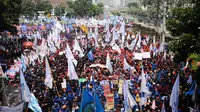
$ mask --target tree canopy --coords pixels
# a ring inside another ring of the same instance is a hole
[[[36,13],[37,15],[38,11],[45,11],[46,14],[51,12],[52,8],[53,8],[50,2],[46,0],[40,0],[34,3],[32,0],[23,0],[22,3],[22,8],[21,6],[22,10],[21,14],[25,16],[28,16],[33,17]]]
[[[179,37],[179,39],[172,42],[171,41],[170,49],[174,52],[176,52],[176,56],[177,61],[184,60],[192,53],[200,53],[200,38],[199,34],[200,18],[200,5],[199,1],[193,1],[194,7],[180,8],[176,8],[172,10],[172,12],[171,19],[170,17],[167,21],[167,30],[170,31],[171,35],[174,36]]]
[[[92,4],[92,1],[90,0],[79,0],[72,2],[73,1],[68,2],[68,6],[71,10],[72,8],[76,16],[82,17],[89,16],[96,16],[103,13],[103,5],[101,4],[96,4],[98,5]]]
[[[0,28],[1,32],[3,30],[7,30],[13,32],[11,33],[16,32],[16,27],[15,29],[14,24],[18,24],[19,20],[18,20],[20,16],[21,10],[21,0],[0,0]]]

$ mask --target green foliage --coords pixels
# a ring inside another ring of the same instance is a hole
[[[200,38],[199,34],[200,34],[199,30],[200,22],[200,13],[199,15],[200,9],[200,5],[199,1],[194,2],[195,6],[192,8],[176,8],[172,10],[172,18],[168,18],[166,26],[168,31],[174,36],[179,37],[179,39],[178,40],[174,40],[170,46],[170,50],[171,50],[177,53],[175,56],[176,60],[185,60],[189,55],[190,54],[195,53],[200,54]]]
[[[0,0],[0,30],[8,30],[12,32],[13,33],[17,32],[16,31],[16,28],[12,25],[17,24],[18,24],[19,20],[17,19],[20,17],[21,9],[21,2],[23,1],[19,0]]]
[[[23,0],[22,3],[22,8],[21,6],[22,10],[22,13],[21,14],[25,16],[28,16],[33,17],[36,11],[36,8],[34,3],[30,0]]]
[[[133,2],[132,3],[128,3],[128,6],[129,8],[134,7],[139,8],[139,5],[137,3]]]
[[[144,17],[148,16],[148,12],[144,10],[140,9],[142,8],[131,7],[128,12],[129,14],[138,16],[143,17]]]
[[[52,6],[50,2],[45,0],[39,0],[39,1],[35,3],[34,4],[32,0],[23,0],[21,6],[22,6],[21,9],[22,7],[22,12],[21,14],[25,16],[28,16],[33,17],[36,13],[37,15],[38,11],[45,11],[45,14],[50,13],[51,13]]]
[[[61,16],[66,13],[65,12],[66,7],[65,4],[62,4],[58,5],[55,9],[55,15],[60,16]]]
[[[91,16],[96,16],[103,13],[103,8],[101,4],[97,5],[92,4],[92,1],[90,0],[78,0],[74,2],[71,2],[73,1],[68,2],[68,7],[71,9],[73,9],[75,15],[80,17]]]
[[[195,53],[191,53],[193,54],[190,54],[189,58],[193,60],[192,70],[193,68],[193,70],[197,70],[198,66],[197,67],[197,62],[200,62],[200,54]]]
[[[37,4],[36,2],[36,6],[34,7],[36,7],[36,11],[45,11],[45,14],[50,13],[51,13],[51,9],[53,8],[50,2],[46,0],[44,1],[45,0],[40,0]]]
[[[103,3],[99,3],[96,5],[102,8],[104,7],[104,4]]]

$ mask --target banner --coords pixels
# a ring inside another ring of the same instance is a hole
[[[114,95],[112,92],[111,94],[109,82],[108,84],[104,84],[103,86],[104,90],[104,95],[106,98],[106,102],[107,110],[110,110],[114,108]]]
[[[142,53],[143,59],[145,59],[151,58],[150,52],[144,52]]]
[[[134,59],[137,60],[142,60],[143,56],[143,54],[141,53],[135,53],[134,55]]]
[[[23,102],[18,105],[14,107],[2,106],[0,106],[0,112],[22,112],[23,110],[24,102]]]

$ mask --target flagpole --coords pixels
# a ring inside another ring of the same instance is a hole
[[[28,107],[29,101],[27,104],[26,112],[28,112]]]
[[[58,97],[59,97],[59,93],[57,89],[57,87],[55,83],[55,81],[53,81],[55,86]]]
[[[6,95],[7,95],[5,86],[4,77],[2,77],[2,81],[3,91],[3,97],[5,97],[6,103],[9,107],[9,103]],[[2,101],[2,103],[3,103],[3,102]]]

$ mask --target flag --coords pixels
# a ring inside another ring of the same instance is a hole
[[[104,112],[104,109],[102,104],[100,100],[98,94],[97,96],[97,92],[94,92],[95,100],[94,99],[95,103],[94,101],[95,105],[96,108],[95,109],[96,111],[94,112]]]
[[[95,42],[95,46],[98,47],[99,46],[98,43],[98,26],[96,26],[95,29],[95,37],[94,35]]]
[[[82,57],[84,56],[83,52],[80,47],[79,42],[78,43],[77,39],[75,39],[74,50],[75,52],[76,50],[79,51],[79,56]]]
[[[132,44],[128,45],[127,46],[129,50],[133,50],[137,41],[136,37],[131,43]]]
[[[23,112],[24,106],[24,102],[21,103],[14,107],[2,106],[0,106],[0,112]]]
[[[192,96],[192,100],[194,103],[197,97],[197,83],[196,83],[194,88],[194,92]]]
[[[147,100],[147,96],[151,94],[151,93],[146,85],[147,84],[144,72],[143,67],[142,69],[142,73],[141,76],[142,74],[141,79],[141,87],[140,91],[142,95],[141,94],[140,106],[144,105],[145,104]]]
[[[128,97],[127,93],[128,89],[128,82],[125,80],[124,79],[123,87],[124,101],[124,107],[126,111],[127,112],[129,110],[128,103]]]
[[[174,84],[170,98],[170,105],[172,108],[172,112],[177,112],[178,110],[179,96],[179,79],[180,81],[179,73]]]
[[[67,50],[66,48],[66,55],[67,53],[66,57],[68,57],[68,75],[71,81],[72,80],[78,80],[78,77],[73,64],[72,62],[72,58],[71,60],[70,55],[73,55],[70,53],[71,51],[69,48],[69,46]]]
[[[194,80],[193,82],[189,90],[190,91],[187,91],[185,95],[187,96],[188,95],[193,95],[196,82]]]
[[[66,58],[70,58],[70,59],[74,64],[76,66],[78,62],[77,61],[74,57],[68,44],[67,45],[66,54]]]
[[[84,112],[85,109],[83,109],[87,106],[85,105],[88,105],[94,102],[94,98],[88,91],[87,92],[85,88],[83,91],[81,103],[80,108],[80,112]]]
[[[107,44],[110,40],[111,35],[109,30],[107,30],[105,42],[106,40]]]
[[[141,48],[141,38],[140,31],[137,35],[138,39],[137,46],[139,48]]]
[[[29,102],[31,98],[31,94],[26,82],[22,71],[20,68],[20,83],[22,95],[22,100],[27,101],[25,102]]]
[[[190,107],[189,106],[190,112],[199,112],[199,110],[198,109],[194,109]]]
[[[92,52],[92,48],[87,55],[89,60],[92,61],[94,60],[94,56]]]
[[[38,105],[38,101],[32,92],[31,94],[31,99],[28,105],[28,109],[29,107],[32,111],[37,112],[42,112],[42,110],[39,104]]]
[[[22,68],[21,68],[24,73],[26,70],[26,66],[25,59],[23,55],[21,55]]]
[[[190,75],[187,81],[187,83],[191,85],[192,83],[192,75]]]
[[[141,76],[142,74],[141,79],[141,92],[143,92],[147,94],[151,94],[150,93],[147,86],[145,85],[147,84],[144,72],[144,69],[142,67],[142,72]]]
[[[164,57],[163,55],[165,61],[166,59],[166,51],[164,51]]]
[[[122,42],[121,46],[122,48],[125,40],[125,24],[126,23],[122,22],[121,30],[122,36]]]
[[[115,43],[112,47],[113,50],[115,50],[120,54],[121,54],[121,50],[119,46],[116,44]]]
[[[163,52],[164,50],[164,46],[165,48],[164,43],[161,43],[159,48],[159,52]]]
[[[153,100],[152,107],[152,108],[154,111],[156,107],[155,100]]]
[[[45,59],[45,66],[46,68],[45,73],[46,71],[45,76],[45,85],[49,87],[51,90],[53,85],[53,80],[51,76],[51,71],[47,57]]]
[[[0,66],[0,77],[6,77],[6,75],[3,71],[1,64]]]
[[[163,101],[162,108],[161,112],[166,112],[165,105]]]
[[[107,55],[106,66],[107,68],[110,72],[111,74],[113,72],[113,68],[112,67],[110,57],[108,52]]]
[[[125,56],[124,58],[124,65],[123,69],[126,70],[128,69],[129,71],[131,67],[127,62]]]
[[[125,104],[125,108],[126,112],[127,112],[136,105],[137,105],[137,104],[130,92],[128,88],[128,82],[129,81],[125,80],[123,86],[123,91]]]
[[[129,90],[127,91],[128,93],[127,92],[128,98],[128,103],[131,108],[132,108],[136,105],[137,105],[136,101],[135,100],[131,94]]]

